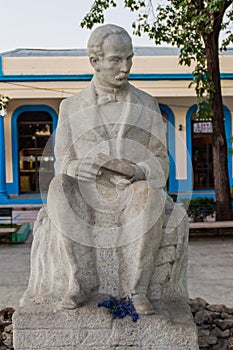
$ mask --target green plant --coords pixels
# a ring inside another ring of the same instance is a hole
[[[0,94],[0,110],[4,109],[6,108],[8,103],[10,99],[9,97],[2,94]]]
[[[201,222],[205,221],[206,217],[210,215],[213,215],[215,211],[215,203],[213,199],[214,198],[194,198],[196,199],[191,199],[191,201],[188,199],[183,199],[180,201],[184,204],[183,205],[187,211],[189,217],[195,222]]]

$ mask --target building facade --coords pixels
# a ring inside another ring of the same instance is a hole
[[[46,202],[46,192],[50,181],[54,174],[53,169],[53,146],[58,118],[60,101],[65,98],[80,91],[87,86],[92,77],[93,72],[88,60],[86,50],[33,50],[20,49],[0,54],[0,93],[10,97],[6,116],[0,116],[0,142],[1,146],[0,165],[0,204],[11,204],[25,203],[29,204],[42,203],[43,198]],[[212,120],[195,120],[196,100],[194,88],[189,88],[192,77],[192,67],[183,67],[178,64],[178,50],[173,48],[135,48],[134,61],[130,76],[130,82],[138,88],[147,92],[157,98],[167,126],[167,138],[170,163],[170,173],[167,185],[168,192],[176,194],[182,197],[214,197],[215,193],[213,180],[212,145]],[[225,54],[220,56],[222,89],[224,105],[225,127],[229,152],[228,163],[230,185],[233,186],[232,153],[232,139],[233,85],[233,50],[228,50]]]

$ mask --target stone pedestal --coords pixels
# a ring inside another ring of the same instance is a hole
[[[198,350],[197,334],[196,329],[187,301],[187,280],[186,275],[187,267],[188,225],[187,217],[181,205],[175,205],[168,197],[163,232],[163,237],[159,251],[154,263],[154,270],[148,292],[148,297],[155,308],[155,315],[147,316],[141,316],[136,324],[128,316],[123,319],[114,320],[106,309],[97,307],[98,302],[110,295],[118,296],[118,262],[115,249],[98,249],[97,253],[98,269],[98,275],[101,282],[98,294],[90,298],[89,304],[70,311],[58,309],[66,284],[63,275],[54,273],[60,273],[65,265],[59,254],[55,254],[58,238],[56,234],[52,243],[47,243],[52,232],[46,229],[49,220],[46,216],[38,219],[35,226],[39,228],[34,230],[34,240],[32,252],[31,279],[33,283],[36,275],[36,284],[33,284],[35,293],[31,298],[25,293],[21,307],[15,312],[13,318],[14,340],[14,350],[36,350],[34,349],[57,350],[61,349],[74,350],[111,350],[115,349],[122,350]],[[49,264],[49,259],[52,255],[53,259],[52,279],[45,279]],[[35,275],[35,271],[39,268],[44,258],[44,268]],[[91,283],[87,273],[86,283]],[[46,280],[48,288],[42,283]]]
[[[141,316],[135,324],[128,315],[125,319],[118,319],[114,320],[106,309],[97,307],[97,302],[102,297],[99,297],[87,305],[72,311],[63,310],[53,311],[49,311],[44,307],[38,307],[33,310],[28,311],[19,309],[15,312],[13,317],[14,331],[14,349],[19,350],[36,349],[57,350],[61,349],[66,350],[111,350],[115,349],[122,350],[198,350],[197,333],[189,308],[186,303],[179,302],[167,303],[158,302],[154,304],[156,311],[156,315],[146,316]]]

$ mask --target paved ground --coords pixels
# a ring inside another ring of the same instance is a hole
[[[200,296],[210,303],[225,304],[230,307],[233,307],[233,237],[224,239],[218,238],[211,238],[192,240],[189,245],[189,260],[188,283],[190,297],[194,298],[195,297]]]
[[[25,244],[9,244],[11,245],[4,244],[0,245],[0,309],[7,306],[16,307],[18,306],[19,299],[20,299],[27,286],[28,279],[30,267],[29,263],[30,257],[30,252],[32,237],[31,232]],[[35,219],[37,215],[37,211],[19,211],[13,211],[13,219],[14,223],[18,223],[29,222],[32,230]]]
[[[210,303],[224,304],[233,308],[233,238],[224,239],[220,238],[204,238],[191,241],[189,245],[189,263],[188,284],[190,297],[194,298],[198,296],[202,297]],[[19,300],[27,286],[29,271],[29,265],[31,241],[31,234],[25,244],[4,245],[0,245],[0,309],[7,306],[17,307]],[[32,224],[36,216],[36,211],[28,212],[29,211],[19,212],[14,212],[15,220],[19,222],[28,221]]]

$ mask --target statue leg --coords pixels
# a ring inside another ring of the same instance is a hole
[[[89,298],[85,294],[81,286],[79,279],[79,269],[78,262],[75,256],[74,251],[74,246],[75,242],[63,235],[62,237],[64,249],[66,256],[68,275],[68,282],[67,291],[63,297],[60,303],[60,307],[67,309],[74,309],[83,304]]]
[[[53,179],[50,185],[48,196],[48,210],[51,221],[56,230],[63,247],[64,257],[64,271],[68,278],[68,284],[64,295],[60,303],[61,308],[72,309],[79,307],[89,299],[92,291],[97,289],[99,284],[98,280],[95,249],[89,245],[80,244],[79,233],[82,228],[80,225],[80,216],[85,218],[91,222],[92,218],[91,212],[85,203],[80,193],[77,180],[67,175],[59,175]]]
[[[119,276],[121,293],[123,297],[129,296],[133,298],[134,305],[138,313],[143,314],[150,314],[154,313],[153,307],[147,297],[148,290],[154,267],[154,262],[160,246],[162,238],[162,229],[163,215],[164,211],[162,207],[164,194],[159,190],[150,188],[150,197],[147,181],[140,181],[133,184],[134,195],[132,201],[124,210],[121,215],[122,235],[130,234],[131,238],[131,242],[118,248],[119,264]],[[133,221],[141,214],[140,222],[133,225],[135,236],[129,232],[129,228],[125,224]],[[157,211],[155,204],[161,207]],[[141,226],[138,232],[137,231],[138,226]],[[155,222],[151,221],[154,216]]]

